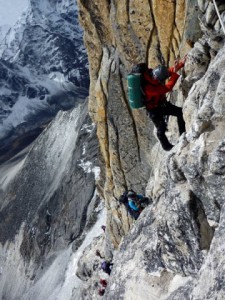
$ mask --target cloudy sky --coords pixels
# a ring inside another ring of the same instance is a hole
[[[13,25],[17,20],[21,14],[23,10],[27,7],[28,1],[29,0],[0,0],[0,26],[5,25]]]

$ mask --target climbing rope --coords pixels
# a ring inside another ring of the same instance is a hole
[[[218,7],[215,0],[213,0],[213,1],[215,8],[216,11],[220,22],[224,33],[225,35],[225,28],[221,17],[220,13],[218,9]]]

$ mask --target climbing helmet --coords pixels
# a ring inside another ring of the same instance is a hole
[[[170,75],[168,70],[166,66],[162,65],[159,65],[159,66],[153,69],[152,72],[153,77],[161,82],[163,82],[170,77],[168,76]]]
[[[133,191],[128,191],[127,197],[131,199],[137,198],[136,197],[136,193]]]

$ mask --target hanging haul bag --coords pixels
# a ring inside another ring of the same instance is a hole
[[[132,73],[127,76],[128,86],[128,98],[131,109],[137,109],[145,106],[144,105],[143,93],[141,89],[141,74],[139,73]]]

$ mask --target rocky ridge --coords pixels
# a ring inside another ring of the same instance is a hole
[[[112,272],[103,299],[224,299],[224,260],[222,254],[223,244],[224,184],[224,149],[224,118],[223,114],[224,90],[224,35],[212,1],[140,1],[137,6],[135,1],[97,1],[90,3],[83,0],[79,0],[80,18],[85,30],[85,40],[89,58],[91,79],[89,109],[92,117],[96,124],[102,159],[101,176],[98,187],[105,200],[107,211],[107,227],[106,238],[99,247],[114,264]],[[151,66],[164,62],[171,65],[178,54],[184,55],[187,51],[188,55],[185,71],[172,96],[172,101],[183,108],[186,125],[186,133],[178,140],[176,124],[172,118],[169,123],[169,139],[177,145],[168,154],[162,151],[152,132],[153,128],[144,110],[130,111],[126,94],[126,76],[133,64],[145,61]],[[117,199],[125,188],[132,188],[153,198],[153,204],[144,210],[138,220],[133,224],[124,207],[118,205]],[[93,294],[98,298],[96,285],[101,275],[98,270],[93,274],[88,272],[92,267],[89,251],[95,251],[96,244],[85,253],[78,273],[85,277],[85,299],[90,299]],[[224,22],[225,7],[222,1],[217,1],[221,16]],[[86,274],[83,269],[85,264]]]
[[[5,299],[44,299],[43,291],[50,299],[54,299],[55,290],[63,287],[67,270],[70,265],[70,258],[79,247],[96,220],[101,207],[97,209],[100,201],[95,188],[95,180],[99,175],[98,158],[98,148],[95,126],[88,115],[87,102],[71,110],[58,113],[56,117],[30,146],[14,157],[0,166],[0,216],[0,246],[1,250],[0,259],[0,298]],[[39,283],[46,284],[46,291],[41,289]]]

